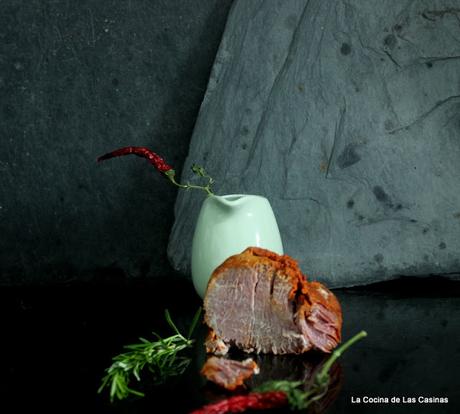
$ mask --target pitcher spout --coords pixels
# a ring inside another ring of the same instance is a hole
[[[227,209],[232,209],[242,205],[247,197],[249,197],[247,195],[239,194],[231,194],[233,195],[215,196],[216,195],[211,196],[220,207]]]

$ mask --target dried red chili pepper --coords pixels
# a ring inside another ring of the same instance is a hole
[[[169,165],[156,153],[145,147],[141,147],[129,146],[112,151],[97,158],[98,162],[112,158],[132,154],[146,159],[159,171],[165,174],[165,175],[175,186],[185,189],[197,189],[205,191],[208,195],[212,195],[211,186],[214,181],[206,172],[202,167],[195,165],[192,166],[192,171],[199,176],[209,179],[207,185],[203,186],[195,185],[188,183],[184,184],[178,183],[175,179],[175,170]]]
[[[206,405],[197,410],[193,411],[191,414],[214,414],[237,413],[243,412],[250,409],[255,410],[278,408],[288,405],[288,399],[286,393],[279,391],[271,391],[269,392],[264,392],[260,393],[256,392],[245,395],[236,396],[214,403]]]
[[[174,169],[169,165],[157,154],[146,147],[141,147],[129,146],[122,148],[118,149],[103,155],[97,158],[98,162],[112,158],[131,154],[148,159],[151,164],[155,166],[155,168],[161,172],[165,173]]]

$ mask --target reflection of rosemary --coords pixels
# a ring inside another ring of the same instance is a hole
[[[145,367],[150,371],[153,377],[153,381],[158,384],[162,382],[169,377],[182,374],[190,363],[190,358],[178,355],[179,352],[187,348],[191,347],[194,341],[191,336],[199,320],[201,312],[201,308],[196,312],[191,325],[187,337],[185,337],[181,334],[172,320],[168,310],[165,311],[165,317],[168,323],[175,333],[175,335],[165,338],[161,338],[158,334],[154,333],[157,338],[155,342],[140,337],[140,343],[124,346],[127,351],[114,357],[112,365],[105,370],[106,374],[98,391],[100,394],[105,388],[110,388],[110,399],[112,402],[116,399],[122,400],[130,395],[143,396],[142,392],[133,389],[129,387],[129,383],[133,376],[139,382],[141,372]]]

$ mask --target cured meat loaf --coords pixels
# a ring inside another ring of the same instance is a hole
[[[264,249],[251,247],[240,254],[230,257],[214,271],[209,281],[204,302],[205,320],[210,329],[206,345],[208,352],[224,355],[232,344],[246,352],[285,354],[297,354],[316,349],[326,352],[331,352],[341,340],[342,313],[340,305],[334,294],[319,282],[309,282],[301,272],[296,261],[286,255],[282,256]]]

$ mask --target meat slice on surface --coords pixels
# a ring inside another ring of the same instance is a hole
[[[204,302],[205,321],[210,328],[210,334],[206,343],[208,352],[225,354],[231,344],[247,352],[283,354],[293,353],[298,354],[314,349],[330,352],[341,340],[342,315],[340,305],[334,294],[319,282],[308,282],[300,270],[296,261],[286,255],[282,256],[264,249],[251,247],[240,254],[230,257],[214,271],[209,281]]]
[[[221,358],[214,356],[207,359],[200,373],[210,381],[229,390],[233,390],[243,385],[244,381],[254,375],[259,373],[259,369],[256,363],[250,358],[243,361],[242,362],[225,358]]]

